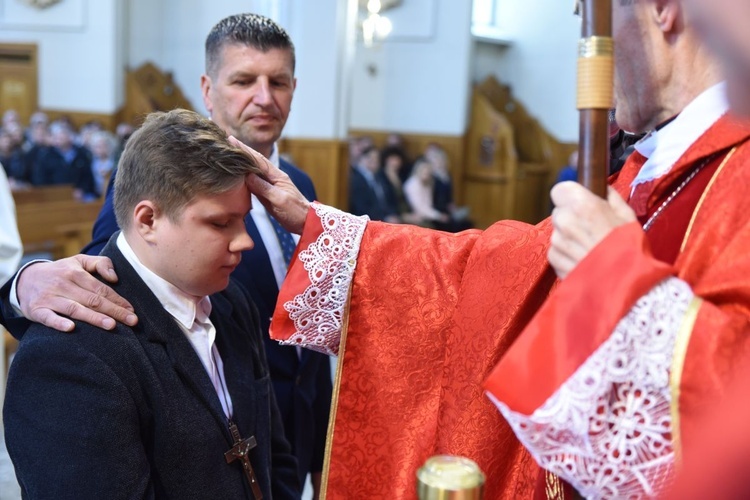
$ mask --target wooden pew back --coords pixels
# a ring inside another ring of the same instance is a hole
[[[14,201],[17,207],[23,205],[30,205],[54,201],[69,201],[75,199],[73,194],[74,188],[70,185],[60,185],[58,186],[49,186],[35,187],[13,191],[13,195]]]
[[[76,237],[78,244],[82,240],[81,234],[86,233],[90,235],[91,228],[102,206],[102,200],[90,203],[83,203],[76,200],[64,200],[29,204],[21,204],[16,207],[18,227],[25,253],[42,252],[51,252],[54,258],[67,257],[80,251],[80,246],[74,250],[67,239]]]

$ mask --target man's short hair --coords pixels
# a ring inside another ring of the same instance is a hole
[[[260,173],[255,160],[243,151],[228,142],[226,133],[213,122],[192,111],[177,109],[172,111],[151,113],[140,128],[130,137],[122,154],[115,179],[114,198],[114,209],[118,225],[125,230],[130,227],[133,210],[140,201],[151,199],[168,218],[174,221],[178,219],[182,209],[197,197],[221,194],[233,188],[250,173]]]
[[[291,38],[285,30],[271,19],[257,14],[246,13],[233,15],[225,18],[218,22],[210,31],[205,41],[205,70],[208,75],[214,77],[221,61],[221,52],[223,47],[228,44],[235,44],[246,45],[262,52],[267,52],[273,49],[288,50],[291,56],[292,72],[295,68],[295,50]]]

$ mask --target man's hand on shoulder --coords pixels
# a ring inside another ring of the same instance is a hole
[[[61,331],[70,331],[75,327],[70,318],[109,330],[113,329],[118,321],[131,326],[138,322],[132,306],[109,287],[94,277],[92,273],[96,272],[110,283],[117,282],[117,277],[109,258],[83,255],[78,255],[53,262],[39,262],[28,266],[19,275],[16,286],[17,296],[22,313],[27,319]]]

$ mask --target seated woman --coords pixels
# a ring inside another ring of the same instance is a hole
[[[453,197],[453,185],[448,162],[448,157],[444,149],[439,145],[435,143],[430,143],[425,150],[424,157],[428,160],[432,167],[434,180],[433,203],[434,208],[441,212],[449,215],[450,221],[449,225],[444,228],[444,230],[456,232],[474,227],[473,224],[468,218],[468,207],[459,207],[455,205]]]
[[[428,225],[422,217],[412,211],[410,206],[404,194],[401,174],[404,167],[404,157],[399,151],[386,149],[382,154],[381,161],[381,168],[378,174],[382,179],[386,198],[389,205],[397,208],[399,216],[404,223],[419,225]]]
[[[429,161],[424,158],[418,158],[415,162],[412,169],[412,173],[408,180],[404,183],[403,190],[405,198],[413,211],[420,220],[438,229],[444,229],[450,221],[450,216],[446,213],[441,212],[433,206],[434,184],[433,169]]]

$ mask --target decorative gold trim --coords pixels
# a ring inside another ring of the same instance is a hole
[[[679,465],[681,458],[680,416],[679,411],[680,386],[687,352],[693,329],[701,306],[703,302],[699,297],[694,297],[691,301],[684,316],[682,323],[676,337],[670,374],[671,411],[672,425],[672,439],[675,457],[675,463]]]
[[[613,38],[609,37],[595,36],[580,39],[578,43],[578,54],[579,58],[608,57],[612,57],[614,54],[614,43]]]
[[[547,500],[564,500],[565,498],[562,482],[558,476],[548,471],[545,471],[545,492]]]
[[[321,489],[320,496],[321,500],[326,499],[331,455],[338,404],[338,400],[341,380],[344,363],[345,348],[349,319],[349,311],[353,286],[350,286],[343,318],[336,373],[333,390],[326,441],[324,460],[321,483]]]
[[[680,253],[682,253],[686,247],[687,242],[693,228],[697,215],[705,200],[709,191],[710,191],[719,175],[727,164],[730,159],[738,149],[736,145],[726,156],[719,167],[713,175],[706,188],[705,188],[693,213],[680,248]]]

